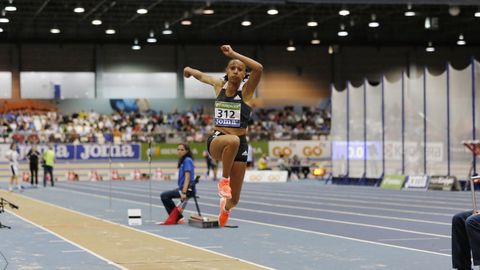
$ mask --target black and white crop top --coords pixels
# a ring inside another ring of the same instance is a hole
[[[243,100],[242,92],[242,88],[243,84],[241,84],[239,90],[231,97],[226,96],[226,83],[215,100],[215,126],[218,127],[243,128],[247,128],[251,115],[252,110],[250,106],[246,104]]]

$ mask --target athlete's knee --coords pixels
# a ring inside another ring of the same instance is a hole
[[[238,148],[240,144],[240,140],[238,136],[229,136],[229,138],[227,142],[228,146],[235,147],[237,147]]]

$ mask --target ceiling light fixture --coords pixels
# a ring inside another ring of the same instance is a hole
[[[211,15],[215,13],[214,9],[212,7],[211,9],[210,2],[211,1],[207,1],[206,4],[205,8],[204,8],[202,13],[205,15]]]
[[[5,10],[2,10],[1,12],[0,23],[8,23],[9,21],[9,19],[5,17],[5,12],[6,14]]]
[[[347,16],[351,13],[350,12],[346,7],[344,7],[339,11],[339,15],[343,16]]]
[[[333,54],[334,53],[334,49],[333,46],[330,45],[328,48],[328,54]]]
[[[380,26],[379,22],[376,19],[376,15],[374,14],[371,15],[371,20],[368,25],[371,28],[376,28]]]
[[[313,33],[313,39],[312,37],[311,43],[312,45],[316,45],[320,44],[320,39],[318,37],[318,33],[316,32]]]
[[[169,35],[173,33],[174,32],[170,29],[169,28],[169,23],[167,22],[165,22],[164,29],[162,32],[163,35]]]
[[[480,17],[480,9],[478,10],[474,13],[474,17],[478,17],[476,18]]]
[[[135,37],[134,42],[131,48],[133,49],[131,50],[140,50],[141,48],[141,47],[138,42],[138,39],[136,38]]]
[[[460,6],[452,5],[454,6],[450,6],[448,11],[451,16],[458,16],[461,12],[460,8],[458,7]]]
[[[426,17],[425,19],[424,26],[425,29],[430,29],[431,27],[431,21],[430,17]]]
[[[241,23],[242,26],[246,27],[251,26],[252,23],[251,22],[248,18],[245,18]]]
[[[0,28],[0,33],[4,32],[4,29],[2,28]]]
[[[105,32],[107,35],[111,35],[116,34],[116,30],[110,27],[109,28],[105,30]]]
[[[50,29],[50,33],[54,34],[58,34],[62,31],[57,27],[55,26]]]
[[[343,37],[348,36],[348,32],[345,29],[345,28],[344,24],[341,24],[340,26],[340,30],[337,34],[338,36]]]
[[[410,4],[407,5],[407,9],[404,13],[404,16],[411,17],[416,15],[415,11],[412,10],[412,5]]]
[[[12,12],[16,11],[17,10],[16,6],[13,5],[13,0],[9,0],[7,5],[6,5],[4,9],[7,11]]]
[[[157,41],[156,37],[155,39],[154,31],[152,29],[149,34],[149,38],[148,36],[147,41],[149,43],[156,43]]]
[[[101,20],[97,18],[97,19],[92,20],[91,23],[93,25],[97,25],[97,26],[102,24],[102,21]]]
[[[190,14],[187,10],[186,12],[185,10],[183,18],[181,21],[181,25],[188,26],[192,24],[192,21],[188,18],[190,18]]]
[[[149,11],[145,8],[143,7],[139,7],[141,8],[138,8],[136,12],[139,14],[144,15],[142,14],[147,14],[148,12]]]
[[[72,10],[76,13],[84,13],[85,11],[85,10],[80,4],[76,4],[78,5]]]
[[[466,45],[466,40],[465,42],[463,34],[460,34],[457,41],[457,45],[464,46],[462,45]]]
[[[270,15],[276,15],[280,12],[273,6],[272,6],[267,10],[267,14]]]
[[[429,40],[428,45],[425,50],[427,51],[425,52],[435,52],[435,47],[433,47],[431,40],[430,42]]]
[[[296,50],[296,48],[293,44],[293,41],[291,40],[289,40],[289,44],[286,49],[287,51],[292,52]]]
[[[318,22],[316,21],[312,18],[307,22],[307,26],[311,27],[315,27],[318,26]]]
[[[181,25],[187,26],[192,25],[192,21],[188,19],[185,19],[181,21]]]

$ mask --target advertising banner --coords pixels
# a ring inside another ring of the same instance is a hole
[[[177,148],[178,144],[174,143],[152,143],[152,160],[174,160],[178,159]],[[194,159],[199,159],[203,158],[202,154],[206,147],[206,143],[188,143],[189,146],[192,152]],[[141,146],[141,160],[148,160],[148,152],[149,144],[143,143]]]
[[[245,173],[244,181],[247,182],[272,182],[270,183],[279,182],[285,182],[287,181],[288,173],[287,171],[275,171],[267,170],[263,171],[255,170],[247,170]]]
[[[76,145],[75,158],[79,160],[105,159],[108,159],[111,151],[111,155],[112,159],[140,159],[140,144],[115,144],[111,145],[105,144],[82,144],[80,145]]]
[[[75,146],[72,144],[56,144],[58,145],[54,145],[55,156],[56,160],[73,160],[75,157]],[[31,145],[18,145],[17,149],[19,153],[19,157],[21,161],[27,158],[26,156],[29,151],[30,151],[31,147]],[[37,150],[41,153],[42,153],[48,149],[48,145],[44,144],[40,144],[42,145],[37,145]]]
[[[385,175],[385,176],[382,181],[380,187],[384,189],[390,189],[401,190],[404,184],[406,176],[402,175]]]
[[[290,158],[296,155],[300,158],[325,159],[330,159],[331,153],[330,141],[322,141],[311,140],[307,141],[270,141],[268,145],[269,151],[269,155],[277,158],[282,154],[286,157]]]
[[[456,185],[457,181],[456,177],[452,176],[442,176],[438,175],[436,176],[431,176],[428,188],[430,190],[435,190],[452,191]]]
[[[177,152],[177,148],[178,144],[174,143],[152,143],[152,160],[174,160],[178,159]],[[257,159],[264,153],[268,153],[268,142],[260,141],[250,142],[253,150],[255,159]],[[203,154],[206,149],[206,142],[201,142],[199,143],[188,143],[189,146],[195,159],[203,159]],[[142,160],[148,160],[148,149],[149,145],[145,143],[141,145],[141,156]]]
[[[86,160],[105,159],[109,159],[111,150],[111,159],[140,159],[140,144],[134,144],[108,145],[92,144],[84,144],[82,145],[77,145],[75,158],[78,160]]]
[[[363,141],[350,141],[348,145],[348,158],[351,160],[382,160],[382,152],[381,141],[367,141],[366,143]],[[332,160],[345,160],[347,156],[347,141],[332,141]]]
[[[402,160],[402,152],[406,156],[412,157],[415,156],[420,156],[424,150],[424,146],[423,142],[405,142],[403,151],[402,147],[402,143],[399,141],[385,141],[385,160]],[[440,142],[428,142],[426,145],[426,156],[427,160],[432,161],[439,161],[446,160],[446,157],[444,157],[443,144]]]
[[[429,179],[429,177],[425,175],[412,175],[410,176],[409,176],[405,185],[404,189],[415,190],[427,190]]]
[[[348,144],[348,158],[351,160],[382,160],[382,153],[383,153],[381,141],[350,141]],[[407,156],[420,156],[420,152],[423,153],[424,149],[424,144],[419,142],[405,142],[403,148],[401,141],[386,141],[384,145],[385,147],[385,160],[402,160],[403,153]],[[440,161],[445,160],[443,145],[441,142],[428,142],[426,149],[427,160],[432,161]],[[347,156],[347,141],[332,141],[332,160],[344,160]]]
[[[109,159],[109,154],[111,149],[111,159],[127,159],[140,160],[140,144],[105,145],[95,144],[82,144],[78,145],[70,144],[55,144],[54,147],[55,155],[55,159],[60,161],[75,160],[86,160]],[[23,160],[27,159],[27,154],[30,150],[32,146],[30,145],[21,144],[16,147],[19,154],[19,159]],[[0,147],[0,161],[7,161],[3,158],[10,145],[8,144],[2,144]],[[37,145],[37,149],[41,154],[48,149],[48,144],[41,144]]]

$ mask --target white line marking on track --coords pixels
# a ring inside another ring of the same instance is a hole
[[[431,240],[435,240],[440,239],[442,238],[437,238],[431,237],[433,238],[400,238],[382,239],[378,239],[378,241],[386,241],[384,242],[393,241],[418,241]]]
[[[85,250],[78,249],[76,250],[63,250],[60,252],[65,253],[72,253],[85,252]]]
[[[349,237],[344,236],[325,233],[312,231],[296,228],[278,225],[270,224],[249,220],[233,218],[230,218],[230,220],[235,220],[247,223],[260,225],[270,227],[296,231],[305,233],[337,238],[376,245],[406,250],[420,252],[428,254],[451,257],[451,255],[431,251],[412,248],[405,247],[396,245],[387,244],[379,242],[372,241]],[[82,192],[75,191],[63,188],[58,188],[65,191],[77,194],[81,194],[85,196],[90,196],[104,199],[108,199],[108,196],[104,196]],[[127,202],[146,206],[150,204],[125,199],[113,198],[113,200]],[[163,209],[161,206],[153,205],[153,207]],[[185,212],[196,213],[193,211],[185,210]],[[210,215],[214,215],[216,214],[206,213],[203,214]],[[164,238],[160,236],[156,235],[159,237]],[[69,211],[74,211],[73,209]]]
[[[201,248],[210,249],[220,249],[224,247],[222,246],[204,246]]]

